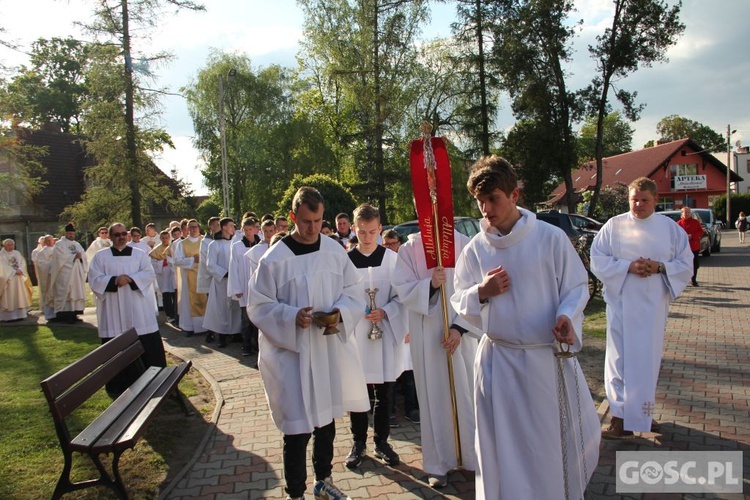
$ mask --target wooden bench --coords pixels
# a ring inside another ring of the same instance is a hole
[[[59,498],[65,493],[93,486],[105,486],[113,489],[120,498],[128,498],[118,469],[120,456],[126,450],[134,447],[137,441],[144,433],[148,424],[156,412],[171,394],[175,397],[186,415],[192,414],[177,389],[178,383],[191,367],[191,361],[168,367],[144,367],[140,357],[144,350],[135,330],[131,330],[107,342],[77,361],[44,380],[41,385],[50,409],[64,457],[64,467],[52,497]],[[100,415],[75,437],[71,437],[66,421],[68,416],[87,401],[118,373],[135,362],[144,370],[142,376],[127,389]],[[100,478],[73,483],[70,478],[73,452],[88,455],[99,472]],[[99,456],[103,454],[113,453],[111,468],[113,477],[107,472]]]

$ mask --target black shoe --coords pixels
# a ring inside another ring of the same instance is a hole
[[[355,441],[351,450],[348,456],[346,457],[345,464],[347,468],[352,470],[358,468],[366,454],[366,446],[364,442],[359,441]]]
[[[387,465],[392,466],[398,465],[400,461],[398,454],[394,451],[390,444],[384,441],[379,442],[375,446],[374,456],[384,461]]]
[[[215,334],[214,333],[209,331],[210,332],[207,332],[205,340],[208,344],[209,343],[213,342],[215,338]]]
[[[221,334],[219,334],[219,341],[218,346],[219,348],[223,348],[227,346],[227,341],[226,337],[228,336]]]
[[[693,279],[692,281],[692,285],[696,287],[700,286],[699,285],[696,279]]]
[[[247,357],[252,355],[252,353],[251,352],[246,350],[242,350],[242,356]]]

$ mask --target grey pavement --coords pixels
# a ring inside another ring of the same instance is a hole
[[[721,253],[703,259],[699,275],[700,287],[689,287],[672,306],[664,344],[664,354],[654,417],[662,423],[661,434],[643,434],[632,440],[603,442],[598,465],[587,490],[587,499],[622,498],[615,491],[615,459],[617,450],[741,450],[745,455],[743,472],[746,492],[750,473],[750,341],[750,244],[739,245],[735,231],[725,231]],[[174,330],[164,329],[164,338],[169,350],[181,357],[191,359],[214,378],[224,402],[215,429],[203,452],[191,468],[168,493],[168,498],[285,498],[282,463],[282,436],[270,419],[259,373],[253,367],[254,359],[240,357],[240,345],[235,343],[223,350],[206,347],[199,336],[188,338]],[[372,446],[368,442],[368,457],[357,472],[349,471],[342,463],[352,444],[347,418],[338,420],[333,476],[335,483],[353,498],[475,498],[473,473],[458,470],[450,474],[448,487],[438,492],[427,487],[422,469],[418,426],[400,417],[400,427],[392,429],[391,441],[403,464],[390,468],[372,458]],[[681,495],[635,495],[630,498],[681,498]],[[311,492],[314,476],[310,468],[308,472],[308,498]],[[743,498],[738,494],[711,498]]]
[[[724,231],[722,252],[703,259],[698,278],[701,287],[689,287],[672,306],[665,337],[664,354],[654,416],[661,424],[661,434],[642,434],[629,441],[606,441],[602,443],[599,463],[589,484],[586,498],[623,498],[615,492],[615,460],[617,451],[652,450],[740,450],[744,456],[744,490],[750,492],[750,245],[739,245],[735,231]],[[203,336],[186,337],[183,333],[164,324],[162,334],[167,350],[181,358],[191,359],[211,383],[220,404],[214,413],[212,430],[196,447],[196,455],[180,476],[172,482],[162,496],[168,498],[285,499],[282,460],[282,435],[271,421],[259,372],[254,367],[255,359],[241,356],[239,343],[230,343],[226,349],[216,349],[215,344],[205,344]],[[354,498],[412,499],[417,498],[475,498],[473,472],[455,471],[450,474],[448,487],[438,492],[425,485],[426,475],[422,470],[419,427],[401,417],[399,427],[392,429],[391,442],[403,461],[398,467],[387,467],[372,457],[372,443],[368,443],[368,456],[358,471],[349,471],[343,464],[352,444],[348,418],[337,420],[333,476],[335,484]],[[680,495],[631,495],[630,498],[684,498]],[[308,498],[312,498],[313,472],[308,468]],[[709,498],[743,498],[742,493]],[[89,308],[85,320],[96,322]],[[544,471],[540,471],[540,480],[544,480]],[[604,415],[606,403],[599,410]]]

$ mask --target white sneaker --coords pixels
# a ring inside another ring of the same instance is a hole
[[[322,480],[317,481],[314,487],[313,492],[315,499],[326,500],[351,500],[351,498],[342,492],[334,485],[330,476]]]

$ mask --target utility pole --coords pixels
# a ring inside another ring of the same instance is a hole
[[[219,111],[220,129],[221,151],[221,162],[223,206],[223,214],[226,218],[230,216],[229,199],[229,188],[227,162],[226,126],[226,123],[224,109],[224,84],[223,75],[219,74]]]
[[[727,226],[730,230],[732,222],[730,210],[731,206],[730,197],[730,187],[731,165],[731,135],[737,130],[731,130],[729,123],[727,126],[727,160],[726,167],[727,165],[726,184],[726,192],[727,196],[726,201],[726,210]]]

